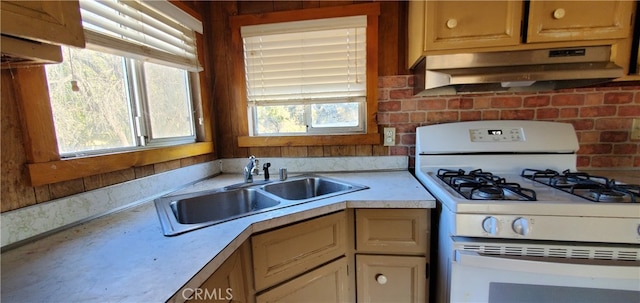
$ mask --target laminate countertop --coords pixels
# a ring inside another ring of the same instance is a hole
[[[369,186],[368,189],[248,216],[172,237],[164,237],[153,200],[87,222],[2,253],[1,259],[2,271],[2,302],[151,302],[180,301],[178,294],[184,287],[196,287],[200,285],[190,285],[205,279],[218,268],[233,251],[254,233],[348,208],[435,208],[435,200],[408,171],[388,171],[384,172],[342,173],[323,173],[319,175]],[[179,192],[183,193],[218,188],[243,181],[239,174],[223,174],[216,177],[202,181]]]

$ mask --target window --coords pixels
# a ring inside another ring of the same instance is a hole
[[[367,89],[367,15],[342,17],[242,26],[241,31],[244,53],[244,61],[250,131],[253,136],[303,135],[366,133]]]
[[[139,146],[151,146],[195,142],[195,136],[188,73],[184,70],[147,62],[143,62],[105,53],[84,49],[64,48],[64,63],[47,66],[49,89],[59,150],[63,156],[83,155],[129,148]]]
[[[80,1],[87,50],[63,47],[64,63],[46,67],[59,152],[64,157],[87,155],[149,147],[173,145],[195,142],[195,131],[192,86],[197,84],[197,71],[201,70],[196,53],[194,28],[203,31],[189,16],[165,2],[107,1]]]

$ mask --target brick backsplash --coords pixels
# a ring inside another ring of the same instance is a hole
[[[396,146],[390,147],[389,151],[390,155],[408,155],[410,159],[410,167],[414,168],[415,154],[415,127],[433,124],[461,121],[480,120],[541,120],[573,123],[580,143],[578,155],[577,167],[581,169],[594,168],[627,168],[640,167],[640,140],[631,140],[630,135],[633,118],[640,118],[640,82],[616,86],[611,84],[605,87],[583,88],[534,93],[489,93],[449,96],[413,97],[413,76],[409,75],[379,77],[378,85],[378,112],[377,117],[379,126],[396,128]]]

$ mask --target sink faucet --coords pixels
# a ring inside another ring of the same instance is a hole
[[[252,183],[253,181],[253,174],[258,175],[259,173],[259,160],[255,158],[252,154],[249,158],[249,162],[244,168],[244,182],[247,183]]]

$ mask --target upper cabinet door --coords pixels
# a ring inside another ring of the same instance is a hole
[[[84,47],[85,43],[78,1],[15,1],[3,0],[1,7],[1,28],[2,34],[53,44],[62,44],[80,47]]]
[[[629,37],[631,24],[633,1],[623,0],[595,1],[564,1],[530,0],[529,21],[527,33],[527,42],[544,42],[605,39],[615,39]]]
[[[518,45],[520,41],[521,25],[523,6],[522,1],[426,1],[425,10],[425,39],[424,50],[465,49],[480,47]]]

